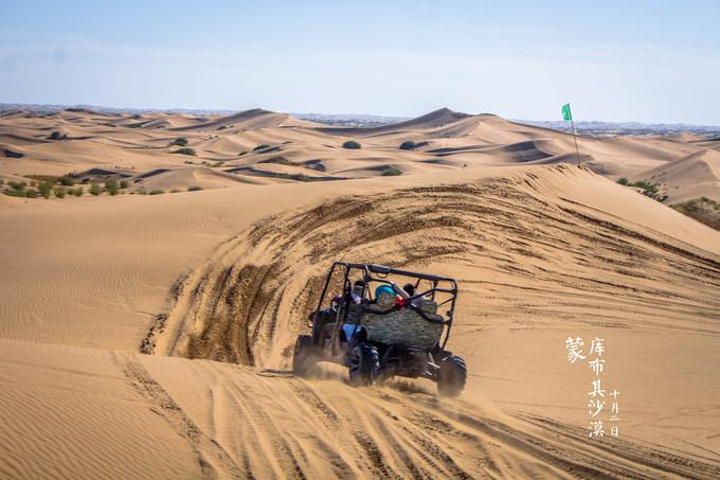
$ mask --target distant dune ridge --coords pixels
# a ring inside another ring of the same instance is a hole
[[[17,111],[0,114],[0,190],[11,184],[57,181],[52,188],[83,188],[83,196],[39,198],[0,195],[0,474],[0,478],[694,478],[720,479],[720,353],[720,233],[666,206],[697,195],[719,200],[717,141],[694,136],[578,138],[582,165],[578,167],[572,135],[487,114],[471,115],[443,109],[398,124],[367,127],[333,127],[259,109],[233,114],[102,112],[74,108],[53,113]],[[429,381],[394,381],[372,388],[351,389],[341,368],[324,367],[315,379],[298,379],[290,371],[293,339],[304,331],[328,265],[340,259],[381,263],[457,277],[461,290],[449,348],[468,360],[468,389],[459,399],[440,398]],[[569,336],[600,337],[607,343],[605,385],[621,390],[620,438],[588,439],[587,395],[592,371],[566,362],[564,343]],[[621,176],[631,183],[646,181],[666,196],[665,204],[640,193],[641,187],[618,185]],[[116,182],[117,195],[89,193],[91,183],[105,187]],[[351,139],[362,148],[342,148]]]
[[[197,180],[202,188],[219,188],[232,185],[234,181],[261,184],[311,180],[321,176],[337,179],[381,176],[391,170],[406,174],[497,164],[540,164],[575,163],[579,160],[573,153],[572,138],[566,133],[542,127],[519,124],[490,114],[471,115],[442,108],[413,119],[374,127],[330,127],[258,108],[224,116],[158,112],[127,114],[94,111],[84,108],[70,108],[52,113],[6,111],[0,118],[0,178],[9,179],[11,175],[62,175],[72,172],[79,174],[96,167],[132,175],[124,178],[139,190],[145,171],[164,169],[168,178],[161,182],[165,188],[185,190],[195,174],[176,174],[178,170],[205,168],[230,175],[212,177],[213,181]],[[714,164],[714,142],[694,135],[677,135],[673,137],[643,137],[579,138],[580,161],[599,173],[615,179],[626,177],[633,181],[650,180],[672,162],[707,151],[710,164]],[[720,201],[717,167],[695,170],[691,179],[662,174],[661,188],[670,201],[683,200],[696,192]],[[167,155],[181,149],[172,143],[179,138],[186,139],[188,155]],[[362,149],[354,150],[341,149],[346,140],[360,141]],[[284,165],[287,171],[271,171],[256,164]],[[398,146],[407,141],[415,142],[418,147],[401,151]],[[686,190],[686,182],[703,184],[703,188]],[[58,132],[63,140],[51,140],[53,132]]]

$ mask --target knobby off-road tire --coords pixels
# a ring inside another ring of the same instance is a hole
[[[441,361],[437,384],[438,393],[443,396],[452,397],[456,397],[460,395],[464,389],[467,377],[467,368],[465,362],[461,357],[453,355],[449,355]]]
[[[297,338],[294,349],[293,364],[293,371],[296,376],[303,377],[308,376],[311,371],[315,366],[316,362],[316,356],[314,350],[312,336],[302,335]]]
[[[372,386],[378,377],[380,366],[380,357],[378,351],[374,345],[367,343],[359,343],[354,347],[349,356],[348,363],[349,380],[351,385],[356,386]]]

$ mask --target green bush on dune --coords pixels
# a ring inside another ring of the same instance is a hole
[[[91,195],[96,196],[100,195],[103,191],[102,187],[98,184],[96,183],[92,183],[90,187],[89,192]]]
[[[184,147],[188,145],[188,139],[184,137],[180,137],[173,140],[170,144],[170,146],[177,146]]]
[[[53,188],[53,183],[49,182],[42,182],[38,185],[37,189],[41,196],[42,196],[46,199],[49,199],[51,195]]]
[[[416,148],[417,146],[416,142],[412,141],[404,141],[399,147],[399,149],[404,150],[412,150]]]
[[[632,187],[640,188],[646,192],[648,192],[652,194],[656,194],[659,190],[659,185],[651,183],[646,180],[631,182],[626,178],[622,176],[617,182],[617,183],[625,186]]]
[[[255,147],[254,147],[253,151],[256,151],[271,147],[267,144],[260,144]]]
[[[27,185],[27,183],[25,182],[9,181],[8,184],[9,187],[14,190],[24,190]]]
[[[646,191],[653,193],[657,193],[658,191],[658,187],[656,184],[652,184],[646,181],[638,181],[633,184],[628,184],[628,186],[632,186],[636,187],[641,188]]]
[[[125,189],[129,188],[130,185],[128,181],[126,180],[121,180],[119,184],[120,189]]]
[[[54,195],[58,198],[63,199],[67,194],[67,189],[64,187],[56,187],[53,191]]]
[[[398,176],[402,175],[402,171],[395,167],[389,166],[391,167],[388,167],[383,171],[381,175],[384,176]]]
[[[116,179],[109,179],[105,181],[105,189],[110,195],[114,196],[118,194],[119,192],[119,185]]]
[[[74,179],[66,175],[67,176],[63,176],[58,179],[59,183],[64,186],[73,186],[75,183]]]
[[[163,194],[166,192],[162,189],[154,189],[149,192],[149,195],[158,195]]]
[[[83,196],[84,192],[83,188],[82,187],[78,187],[73,190],[70,191],[70,193],[76,197],[80,197]]]
[[[185,147],[186,148],[181,148],[170,153],[179,154],[193,156],[197,156],[196,152],[193,148]]]
[[[344,142],[342,146],[347,149],[361,149],[361,144],[358,142],[353,140],[349,140],[349,141]]]
[[[200,191],[204,189],[201,186],[195,185],[193,186],[188,187],[188,192]]]
[[[7,182],[8,188],[5,188],[3,192],[5,195],[17,197],[26,197],[26,192],[25,187],[26,189],[27,183],[25,182],[9,181]]]

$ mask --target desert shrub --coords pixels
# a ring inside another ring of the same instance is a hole
[[[28,198],[36,198],[39,196],[39,192],[36,190],[32,189],[28,189],[24,191],[24,196]]]
[[[704,196],[699,200],[706,203],[711,206],[714,210],[720,210],[720,202],[715,201]]]
[[[31,179],[30,185],[34,187],[38,185],[39,183],[44,182],[50,183],[54,187],[59,181],[60,177],[49,175],[28,175],[25,177]]]
[[[162,189],[154,189],[149,192],[149,195],[158,195],[163,194],[166,192]]]
[[[126,180],[121,180],[119,184],[119,188],[121,189],[125,189],[129,187],[130,185],[128,181]]]
[[[396,168],[391,166],[392,167],[388,167],[382,172],[382,176],[398,176],[402,175],[402,171]]]
[[[0,179],[0,186],[3,186],[5,182],[5,181],[4,179]]]
[[[118,194],[119,192],[119,185],[116,179],[109,179],[105,181],[105,189],[110,195],[114,196]]]
[[[24,189],[20,190],[6,188],[3,193],[8,196],[19,197],[24,197],[26,196],[26,192]]]
[[[89,192],[91,195],[96,196],[100,195],[103,191],[102,187],[98,184],[96,183],[92,183],[90,187]]]
[[[184,137],[179,137],[172,141],[170,145],[173,146],[179,146],[183,147],[188,145],[188,139]]]
[[[399,147],[399,149],[404,150],[412,150],[416,148],[417,146],[416,142],[412,141],[404,141]]]
[[[636,187],[641,188],[646,191],[653,193],[657,193],[658,189],[657,185],[656,184],[652,184],[648,182],[643,180],[644,181],[638,181],[633,184],[629,184],[629,186],[633,186]]]
[[[54,140],[54,141],[67,139],[67,134],[63,133],[59,131],[53,131],[49,137],[50,140]]]
[[[361,149],[361,144],[358,142],[353,140],[349,140],[349,141],[344,142],[342,146],[347,149]]]
[[[53,187],[53,184],[50,182],[41,182],[38,186],[37,188],[40,195],[44,197],[45,199],[49,199],[51,195]]]
[[[631,187],[641,188],[645,192],[655,194],[659,191],[658,185],[651,183],[646,180],[638,181],[634,182],[630,182],[627,178],[623,177],[623,178],[619,179],[617,183]]]
[[[671,205],[672,208],[716,230],[720,230],[720,202],[715,201],[706,197],[692,199],[681,203]]]
[[[183,191],[179,189],[173,189],[169,192],[172,193],[180,193]]]
[[[27,182],[9,181],[8,184],[9,187],[14,190],[23,190],[27,186]]]
[[[59,183],[64,186],[73,186],[75,183],[74,179],[66,175],[67,176],[63,176],[58,179]]]
[[[243,152],[239,152],[237,156],[242,156],[248,153],[247,151],[241,151]]]
[[[147,190],[143,189],[140,189],[135,192],[135,193],[139,195],[146,195],[148,194]]]
[[[196,152],[193,148],[185,147],[186,148],[181,148],[170,153],[179,154],[193,156],[197,156]]]
[[[268,148],[271,146],[267,144],[260,144],[255,147],[254,147],[253,151],[257,151],[263,149]]]
[[[67,193],[67,189],[64,187],[55,187],[54,192],[55,196],[58,198],[62,199],[66,197]]]
[[[69,193],[71,193],[75,196],[77,197],[81,197],[84,193],[84,191],[82,187],[78,187],[76,188]]]
[[[201,186],[196,185],[188,187],[188,191],[191,192],[204,190],[203,189]]]

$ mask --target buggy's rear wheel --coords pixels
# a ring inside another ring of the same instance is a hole
[[[293,371],[296,376],[304,377],[308,375],[315,365],[316,361],[316,357],[313,344],[312,336],[302,335],[297,338],[294,349],[293,364]]]
[[[441,360],[437,383],[438,393],[443,396],[456,397],[460,395],[464,389],[467,377],[467,368],[465,362],[461,357],[454,355],[449,355]]]
[[[370,386],[375,382],[378,376],[380,365],[379,354],[377,348],[373,345],[369,343],[358,343],[352,350],[348,358],[348,364],[349,380],[352,386]]]

